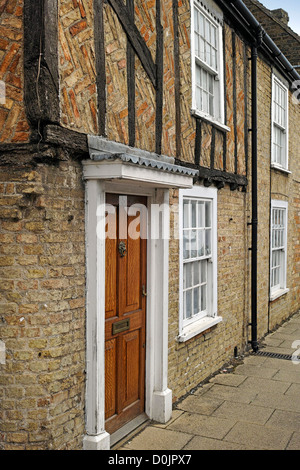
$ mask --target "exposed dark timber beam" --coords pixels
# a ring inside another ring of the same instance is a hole
[[[85,134],[74,131],[55,125],[50,124],[44,126],[43,132],[43,136],[45,144],[51,144],[75,151],[79,153],[83,153],[88,154],[88,146],[87,135]]]
[[[202,140],[202,121],[199,119],[197,119],[196,122],[196,128],[195,147],[195,163],[196,165],[200,165],[201,150]]]
[[[163,30],[161,22],[161,5],[160,0],[156,0],[156,32],[157,36],[156,53],[156,131],[156,153],[161,155],[162,137],[162,123],[163,101]]]
[[[117,15],[123,27],[132,46],[139,58],[146,72],[154,87],[156,88],[156,67],[152,58],[150,51],[147,46],[143,38],[140,34],[136,26],[133,22],[127,9],[122,0],[108,0],[108,2],[111,6]]]
[[[248,185],[248,180],[246,176],[228,172],[216,169],[212,169],[194,164],[182,161],[176,158],[174,162],[178,165],[197,169],[199,172],[198,180],[202,180],[210,185],[213,184],[224,186],[220,183],[229,184],[231,189],[235,189],[241,186],[244,190]]]
[[[210,169],[203,167],[199,168],[199,179],[206,179],[211,180],[215,183],[217,182],[231,184],[229,185],[235,184],[237,189],[238,186],[246,187],[248,183],[245,176],[232,173],[225,172],[221,170]]]
[[[128,100],[128,126],[129,146],[134,147],[135,145],[135,131],[136,121],[135,98],[135,54],[132,46],[129,40],[127,38],[127,78]],[[127,0],[126,6],[127,4],[128,13],[132,21],[134,22],[134,0]]]
[[[34,126],[43,121],[52,122],[59,122],[59,84],[58,61],[58,33],[57,0],[42,0],[38,2],[34,2],[31,0],[24,0],[24,98],[27,117]]]
[[[95,39],[95,56],[96,78],[97,87],[98,95],[98,133],[102,136],[106,136],[106,128],[105,124],[106,118],[106,81],[105,60],[104,37],[103,9],[103,0],[94,0],[94,17]]]
[[[178,159],[181,154],[181,115],[180,92],[180,80],[179,43],[179,35],[178,12],[178,0],[173,0],[172,8],[173,10],[173,16],[174,38],[174,68],[175,90],[175,116],[176,138],[176,155]]]

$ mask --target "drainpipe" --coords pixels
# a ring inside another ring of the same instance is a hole
[[[257,256],[258,222],[258,199],[257,195],[258,191],[257,174],[258,149],[257,142],[258,127],[257,122],[258,122],[257,99],[257,67],[258,47],[261,45],[263,36],[261,27],[257,31],[257,41],[252,45],[251,52],[251,85],[252,107],[252,126],[251,130],[252,134],[252,220],[251,224],[252,230],[252,246],[251,251],[252,255],[251,260],[251,343],[253,351],[257,352],[258,348],[257,331]]]
[[[257,143],[258,127],[257,92],[257,65],[258,49],[263,43],[264,32],[260,24],[250,12],[243,2],[239,0],[232,0],[231,2],[239,12],[249,23],[253,29],[254,36],[254,40],[251,47],[251,80],[252,118],[252,125],[251,129],[252,137],[252,219],[251,223],[252,231],[251,262],[251,345],[254,352],[258,352],[257,323],[257,256],[258,226],[258,186],[257,177],[258,147]]]

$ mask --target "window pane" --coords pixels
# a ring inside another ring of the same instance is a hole
[[[193,263],[193,282],[194,286],[199,284],[200,282],[200,275],[199,277],[200,271],[199,273],[200,265],[200,261],[199,263],[198,261]]]
[[[194,309],[193,314],[196,315],[198,314],[200,310],[199,297],[199,287],[198,287],[196,288],[195,288],[193,293],[194,301]]]
[[[205,227],[211,228],[211,203],[209,202],[205,202]]]
[[[206,309],[206,285],[205,285],[201,287],[201,311],[207,310]]]
[[[207,265],[207,261],[202,261],[201,264],[201,283],[206,283],[207,279],[206,271]]]
[[[192,263],[186,263],[188,264],[184,264],[184,288],[187,288],[192,287],[193,282],[192,279]]]
[[[183,204],[183,227],[185,228],[189,228],[189,201],[184,201]]]
[[[192,230],[191,233],[191,256],[192,258],[196,258],[197,256],[197,232],[196,230]]]
[[[183,258],[186,259],[190,258],[190,249],[189,230],[184,230],[183,237]]]
[[[198,227],[197,226],[196,215],[197,203],[196,201],[192,201],[191,203],[192,215],[192,225],[190,225],[194,228]]]
[[[205,215],[204,209],[205,209],[203,201],[199,201],[198,204],[198,227],[204,227],[205,225]]]
[[[204,230],[198,230],[198,257],[200,257],[204,256]]]
[[[207,256],[211,255],[211,230],[209,229],[208,228],[205,232],[205,255]]]
[[[187,290],[185,294],[186,294],[186,318],[191,318],[192,314],[192,290]]]

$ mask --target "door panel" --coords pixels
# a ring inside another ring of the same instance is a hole
[[[139,386],[140,366],[139,362],[140,348],[140,336],[139,329],[128,334],[123,336],[123,362],[124,384],[125,393],[124,398],[124,405],[125,407],[129,404],[134,402],[140,398],[139,393]]]
[[[126,312],[134,310],[140,308],[140,289],[141,281],[140,283],[141,271],[136,267],[140,266],[141,261],[140,257],[141,255],[139,247],[140,243],[140,239],[134,240],[129,237],[127,243],[128,256],[127,259],[126,282],[126,303],[124,307]],[[129,217],[129,224],[132,218],[133,217]]]
[[[116,339],[112,339],[108,341],[106,341],[105,347],[105,377],[107,385],[105,389],[105,402],[106,410],[105,417],[106,419],[112,416],[116,413],[116,385],[117,355],[117,347]]]
[[[106,255],[105,304],[106,308],[105,333],[106,342],[105,359],[106,366],[105,371],[105,406],[106,430],[111,433],[144,411],[145,363],[145,329],[146,299],[142,292],[142,286],[146,286],[146,238],[137,236],[141,227],[144,231],[147,223],[145,211],[140,211],[133,215],[128,215],[128,207],[134,204],[146,204],[146,198],[108,194],[106,202],[114,207],[114,211],[110,209],[107,219],[115,229],[116,239],[106,239]],[[130,230],[133,226],[134,230]]]
[[[106,239],[106,254],[105,269],[106,273],[105,286],[105,304],[106,318],[114,317],[117,313],[117,293],[118,287],[117,264],[116,252],[117,248],[117,239]],[[110,223],[113,223],[114,216],[110,214],[108,217]]]

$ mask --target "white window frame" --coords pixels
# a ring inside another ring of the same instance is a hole
[[[192,114],[200,117],[207,121],[212,123],[217,127],[223,130],[230,131],[229,127],[225,125],[225,115],[224,76],[223,38],[223,28],[221,20],[223,16],[222,12],[212,0],[206,0],[206,4],[209,6],[211,11],[216,11],[216,15],[211,14],[209,10],[203,7],[199,0],[191,0],[191,57],[192,79]],[[215,70],[207,64],[196,57],[195,48],[195,34],[194,30],[195,20],[195,8],[217,28],[217,44],[218,48],[217,53],[217,58],[218,70]],[[214,75],[215,94],[214,101],[214,111],[213,116],[197,107],[196,96],[196,61],[202,69],[207,71]],[[218,20],[214,17],[217,16]]]
[[[184,342],[211,327],[222,321],[222,317],[218,316],[217,311],[217,188],[207,188],[200,186],[195,186],[191,189],[185,190],[183,189],[179,190],[179,241],[180,245],[179,254],[179,334],[177,338],[178,342]],[[208,285],[209,292],[207,298],[207,309],[206,316],[197,318],[195,317],[193,321],[185,321],[183,309],[183,268],[184,263],[183,254],[183,202],[185,198],[197,199],[198,200],[210,201],[212,210],[211,217],[211,256],[208,262]]]
[[[285,201],[275,200],[271,200],[270,228],[270,300],[272,301],[285,294],[290,291],[287,287],[287,244],[288,222],[288,203]],[[284,239],[283,248],[281,249],[273,249],[272,245],[273,235],[273,209],[284,209],[284,230],[283,235]],[[272,287],[272,268],[273,254],[275,251],[280,253],[280,264],[281,268],[280,270],[279,281],[277,285]]]
[[[282,80],[273,72],[272,79],[272,108],[271,137],[272,135],[271,144],[271,167],[282,171],[287,173],[291,173],[288,169],[289,164],[288,160],[289,150],[289,99],[289,92],[288,88]],[[280,126],[275,123],[275,104],[274,106],[275,89],[276,85],[282,88],[285,93],[285,101],[286,119],[284,125]],[[283,164],[279,163],[275,160],[274,143],[274,134],[275,136],[274,128],[277,127],[281,130],[285,140],[284,145],[284,160]]]

